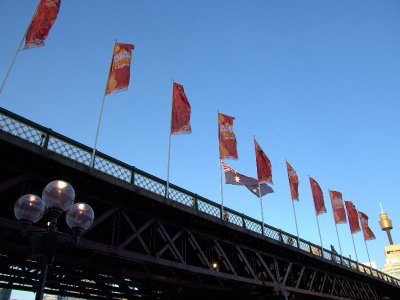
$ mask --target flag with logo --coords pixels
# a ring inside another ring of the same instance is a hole
[[[171,134],[188,134],[192,132],[190,122],[191,111],[191,107],[188,101],[182,85],[178,83],[174,82],[173,84],[172,105],[171,128]]]
[[[298,182],[298,177],[295,170],[294,170],[290,164],[286,161],[287,170],[289,183],[290,187],[291,196],[292,200],[296,200],[297,202],[299,199],[298,186],[299,180]]]
[[[338,224],[343,223],[347,223],[346,212],[345,214],[344,206],[342,198],[342,194],[339,192],[331,190],[329,190],[329,193],[331,201],[334,217],[335,223]]]
[[[314,203],[315,209],[317,216],[323,213],[326,213],[326,210],[324,202],[323,194],[321,189],[318,183],[311,177],[309,177],[311,187]]]
[[[60,8],[61,0],[41,0],[37,7],[36,12],[27,31],[25,38],[25,48],[40,47],[44,45],[44,41],[47,37],[52,26],[56,20],[58,13]]]
[[[360,231],[360,227],[359,222],[358,213],[354,205],[351,201],[345,201],[345,204],[347,215],[349,222],[350,230],[352,234],[356,233]]]
[[[225,183],[227,184],[238,185],[243,185],[247,187],[251,192],[257,196],[260,196],[259,193],[258,184],[259,186],[257,179],[243,175],[238,172],[224,163],[222,161],[222,166],[224,171],[225,179]],[[269,186],[266,184],[260,184],[261,192],[261,197],[269,193],[273,193],[273,189]]]
[[[134,46],[130,44],[119,43],[115,43],[112,60],[106,90],[106,95],[114,92],[128,89],[130,78],[130,65],[132,56],[132,52],[134,48]]]
[[[267,183],[272,184],[272,166],[270,161],[255,139],[254,140],[255,151],[256,157],[257,172],[258,178],[258,182],[263,183]]]
[[[224,114],[218,113],[218,124],[219,146],[219,159],[238,159],[237,146],[236,138],[233,129],[233,121],[235,118]]]
[[[372,240],[376,238],[374,234],[370,228],[368,224],[368,216],[364,213],[359,211],[358,213],[363,233],[364,239],[365,241],[370,240]]]

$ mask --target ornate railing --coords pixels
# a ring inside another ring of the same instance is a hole
[[[309,254],[341,265],[346,268],[352,269],[380,279],[384,281],[400,287],[400,280],[386,274],[375,269],[352,260],[312,243],[266,224],[263,224],[259,221],[231,209],[225,207],[223,213],[219,204],[177,186],[169,183],[169,199],[180,203],[193,209],[256,233],[262,235],[267,239],[271,239]],[[92,152],[91,148],[22,117],[0,107],[0,130],[4,131],[85,165],[89,166]],[[119,179],[162,196],[166,195],[166,181],[152,175],[102,153],[97,151],[94,163],[94,168]]]

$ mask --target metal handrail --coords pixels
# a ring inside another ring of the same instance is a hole
[[[302,251],[319,258],[339,264],[344,267],[361,272],[400,287],[400,280],[373,268],[359,263],[303,239],[264,223],[264,230],[262,230],[262,222],[226,207],[223,215],[221,211],[221,205],[173,184],[169,184],[169,199],[190,207],[195,210],[215,217],[233,225],[239,226],[247,230],[260,235],[264,234],[264,238],[276,241],[291,247],[295,250]],[[92,148],[80,143],[41,125],[0,107],[0,129],[4,131],[36,144],[46,149],[57,153],[89,166]],[[122,180],[160,195],[165,196],[166,181],[96,150],[94,168]]]

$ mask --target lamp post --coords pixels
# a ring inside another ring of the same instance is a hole
[[[57,225],[59,217],[66,211],[66,222],[72,231],[72,234],[78,241],[80,236],[85,231],[92,225],[94,218],[94,211],[87,203],[74,203],[75,197],[75,192],[72,186],[67,182],[60,180],[56,180],[49,183],[44,189],[42,194],[42,198],[33,194],[27,194],[20,197],[16,202],[14,208],[14,212],[15,216],[25,227],[37,222],[43,217],[45,213],[50,217],[47,223],[47,229],[41,233],[39,241],[40,245],[44,250],[39,282],[36,293],[35,300],[42,300],[47,276],[48,266],[52,264],[56,252],[57,234]]]

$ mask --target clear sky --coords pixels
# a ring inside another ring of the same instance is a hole
[[[171,102],[172,80],[183,84],[192,109],[192,135],[172,136],[170,182],[220,203],[217,127],[217,111],[236,117],[234,128],[238,143],[239,160],[225,162],[247,176],[256,176],[253,134],[272,162],[275,193],[263,197],[265,222],[288,232],[296,234],[285,163],[286,157],[298,173],[300,201],[295,203],[301,238],[320,244],[308,176],[312,176],[322,187],[328,212],[319,217],[324,248],[338,246],[328,189],[336,189],[370,217],[370,226],[377,238],[367,243],[371,259],[381,268],[384,263],[384,247],[388,242],[378,223],[381,203],[393,221],[393,240],[400,244],[399,159],[400,101],[400,2],[396,0],[291,0],[219,0],[187,1],[181,0],[98,0],[94,1],[64,0],[57,19],[43,48],[20,51],[0,100],[1,106],[89,146],[93,146],[99,111],[108,72],[114,40],[135,44],[129,90],[107,96],[97,149],[105,153],[166,180],[167,157]],[[38,1],[16,0],[1,0],[0,5],[0,34],[2,38],[0,56],[0,76],[3,77]],[[224,185],[224,203],[231,208],[261,220],[259,200],[243,187]],[[348,224],[337,225],[344,255],[355,257]],[[359,262],[369,261],[361,232],[354,235]]]

